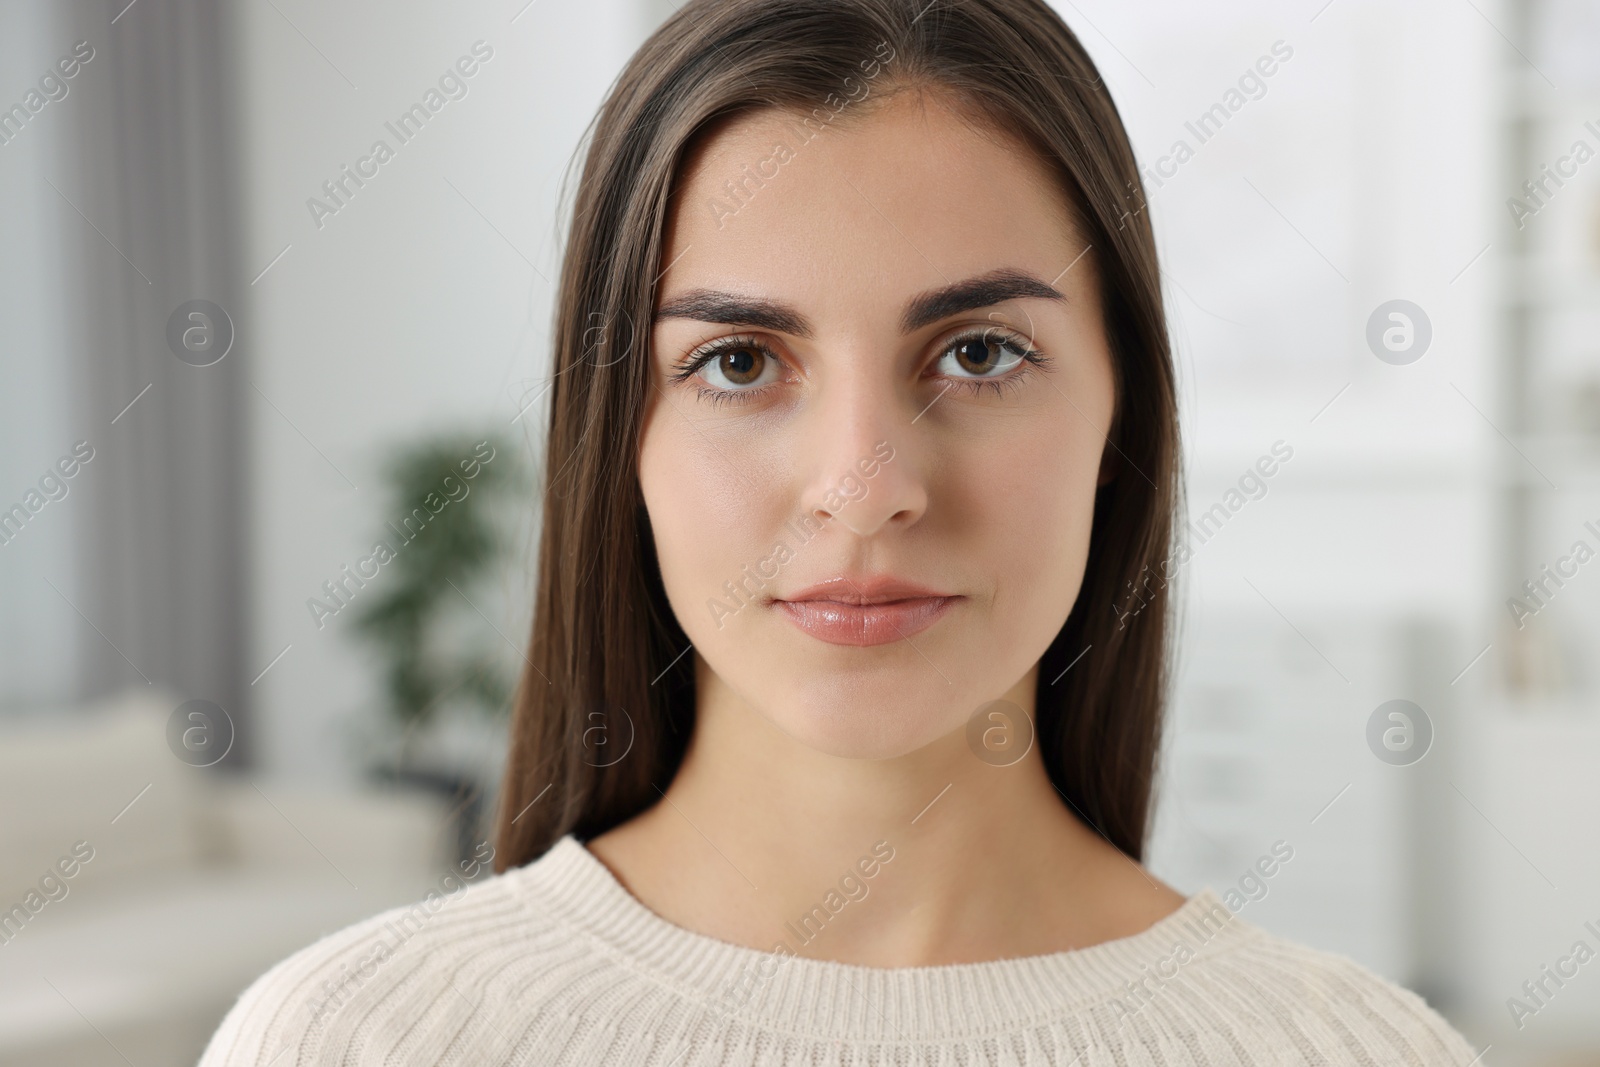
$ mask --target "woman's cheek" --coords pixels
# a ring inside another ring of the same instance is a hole
[[[1036,433],[1012,443],[1004,472],[990,474],[988,520],[982,537],[993,546],[997,595],[994,624],[998,630],[1014,630],[1004,640],[1021,642],[1030,651],[1042,652],[1070,611],[1081,587],[1091,533],[1099,460],[1099,436],[1075,432],[1074,424],[1083,421],[1071,412],[1047,433]]]
[[[770,537],[762,537],[770,525],[767,513],[773,510],[771,479],[754,477],[749,469],[735,469],[736,457],[750,458],[746,451],[713,447],[705,437],[680,420],[684,433],[665,433],[647,439],[641,457],[641,481],[666,592],[676,614],[691,637],[725,631],[729,621],[724,613],[714,612],[707,601],[718,600],[727,608],[740,605],[726,591],[726,583],[739,581],[743,563],[754,563],[771,551]]]
[[[708,583],[712,565],[719,550],[718,541],[726,529],[724,516],[706,513],[715,501],[703,481],[708,477],[701,458],[678,450],[682,442],[659,441],[660,449],[648,450],[641,466],[641,482],[664,584],[676,608],[679,600]]]

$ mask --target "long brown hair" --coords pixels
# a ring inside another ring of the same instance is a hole
[[[1155,249],[1137,166],[1116,108],[1088,55],[1044,0],[690,0],[642,45],[615,83],[590,132],[560,279],[535,612],[527,665],[513,711],[508,762],[497,815],[497,871],[531,862],[566,832],[586,841],[656,803],[681,762],[694,722],[693,656],[664,592],[638,481],[638,442],[649,385],[648,332],[667,216],[680,161],[696,138],[730,115],[766,106],[819,115],[870,70],[881,86],[945,91],[1030,147],[1058,174],[1091,251],[1084,264],[1096,269],[1116,376],[1117,410],[1107,447],[1118,471],[1097,493],[1085,576],[1077,601],[1040,663],[1036,735],[1048,773],[1067,803],[1121,851],[1139,860],[1147,831],[1167,676],[1168,582],[1149,579],[1168,557],[1178,485],[1177,403]],[[1142,604],[1132,625],[1126,597]]]

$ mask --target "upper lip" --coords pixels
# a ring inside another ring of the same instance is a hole
[[[840,575],[787,595],[774,597],[775,600],[794,602],[819,600],[858,605],[878,604],[908,599],[948,597],[953,594],[944,593],[889,575]]]

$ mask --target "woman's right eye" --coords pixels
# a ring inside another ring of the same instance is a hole
[[[782,370],[782,363],[763,345],[749,340],[731,339],[702,348],[685,359],[673,379],[680,381],[694,375],[707,386],[702,392],[723,396],[750,393],[777,380]]]
[[[776,368],[775,361],[753,346],[743,345],[721,351],[701,367],[701,376],[714,388],[737,389],[757,386],[765,383],[761,380]]]

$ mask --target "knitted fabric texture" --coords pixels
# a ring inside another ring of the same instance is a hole
[[[331,934],[275,965],[241,995],[213,1036],[198,1067],[440,1067],[638,1065],[642,1067],[848,1067],[1199,1067],[1203,1065],[1467,1065],[1477,1054],[1423,999],[1346,959],[1277,938],[1233,915],[1210,888],[1139,934],[1076,950],[979,963],[880,969],[770,953],[724,942],[677,926],[647,909],[576,839],[568,835],[534,862],[411,907],[394,909]]]

